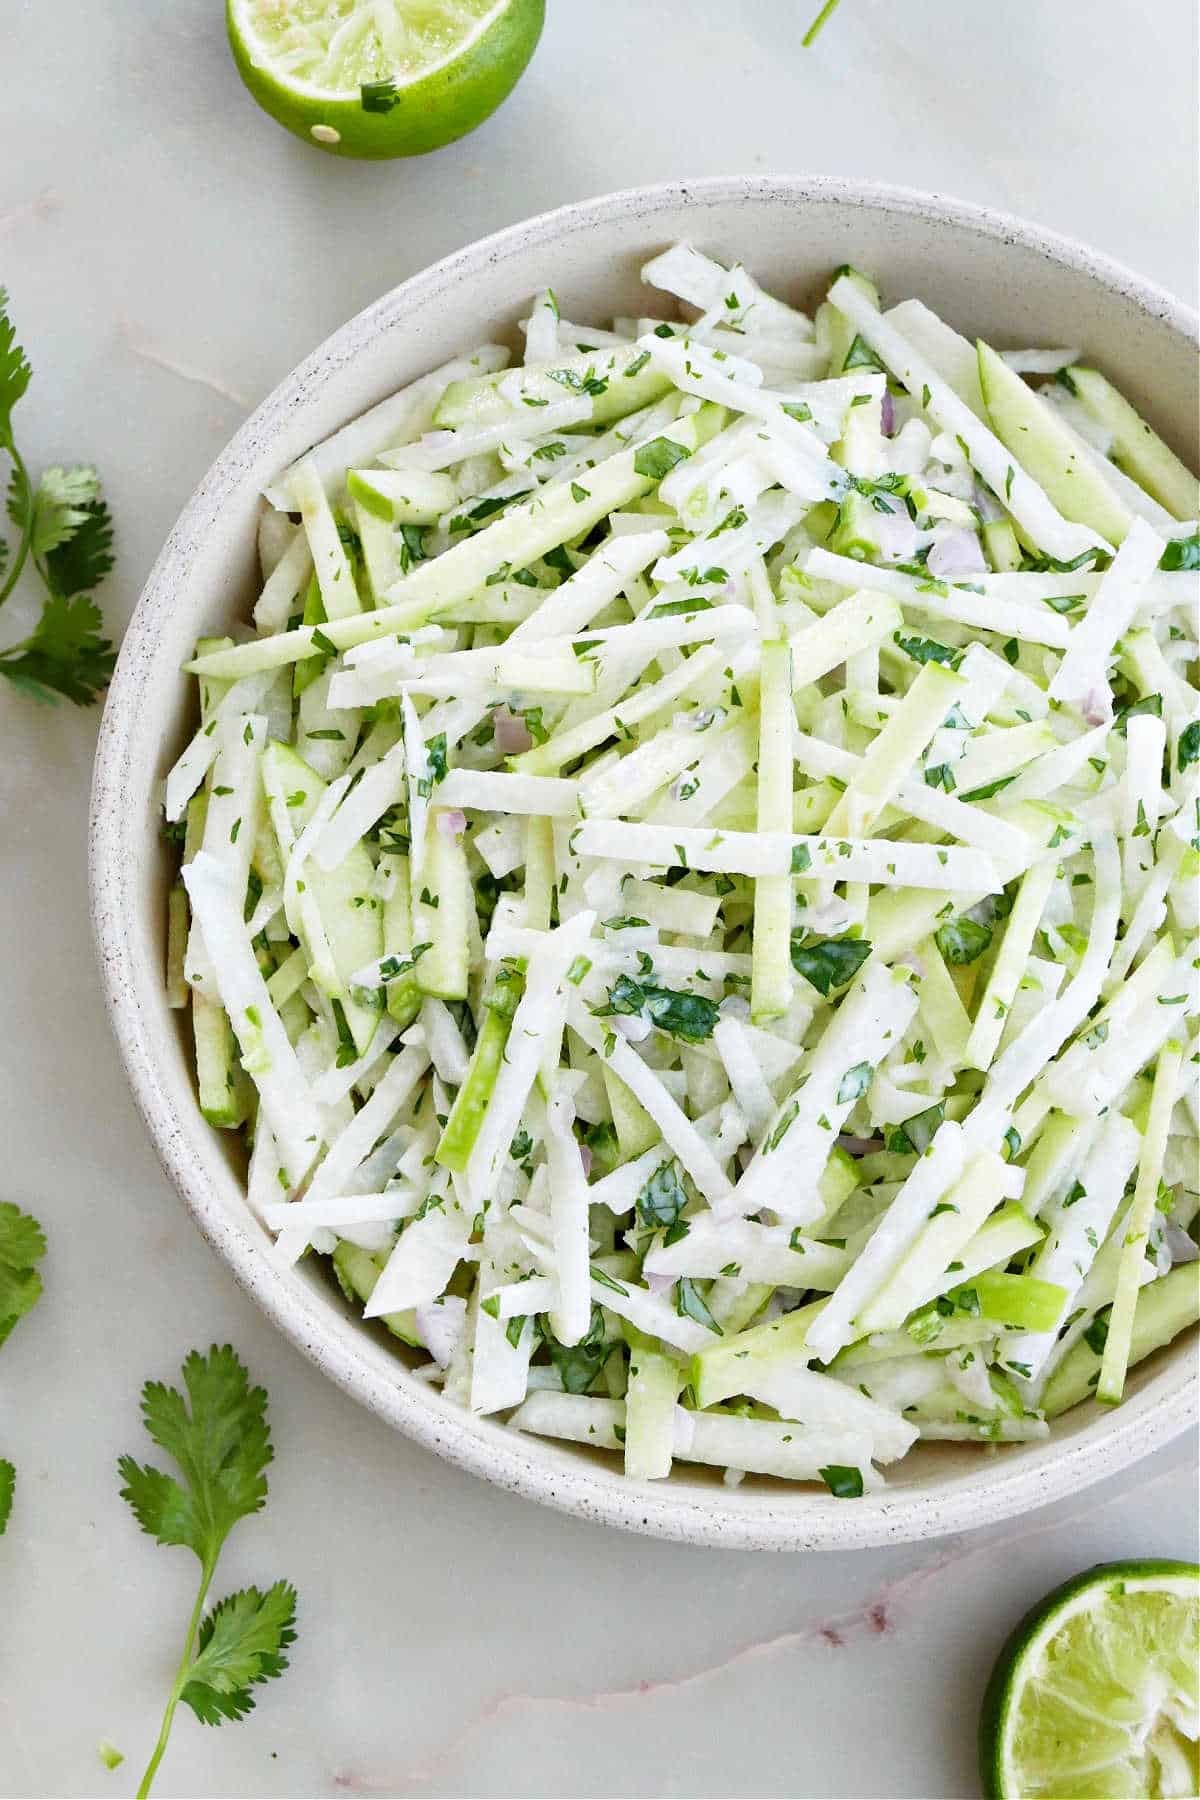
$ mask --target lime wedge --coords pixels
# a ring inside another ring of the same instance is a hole
[[[1104,1564],[1059,1587],[1021,1621],[1000,1655],[985,1696],[980,1727],[980,1759],[983,1788],[990,1800],[1088,1800],[1125,1795],[1143,1800],[1200,1794],[1200,1567],[1186,1563],[1146,1561]]]
[[[388,158],[426,153],[466,134],[488,117],[512,90],[534,52],[544,21],[545,0],[227,0],[227,28],[235,62],[247,87],[264,110],[294,133],[334,154],[363,158]]]

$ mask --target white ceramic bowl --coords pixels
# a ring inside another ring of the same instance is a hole
[[[268,397],[216,461],[169,536],[129,625],[104,715],[94,776],[91,849],[93,915],[106,998],[132,1088],[165,1168],[207,1238],[269,1317],[349,1394],[424,1446],[500,1486],[584,1517],[681,1540],[742,1548],[852,1548],[955,1531],[1032,1509],[1124,1467],[1181,1431],[1197,1410],[1194,1344],[1180,1344],[1136,1369],[1123,1407],[1106,1414],[1087,1404],[1059,1422],[1048,1442],[1000,1447],[924,1445],[890,1472],[887,1492],[851,1503],[757,1479],[731,1490],[701,1472],[681,1469],[666,1483],[633,1485],[601,1454],[521,1435],[459,1410],[410,1374],[390,1340],[361,1323],[317,1268],[281,1269],[245,1203],[235,1148],[200,1117],[186,1042],[163,996],[165,897],[170,868],[158,828],[160,781],[191,728],[192,686],[178,673],[196,638],[245,617],[256,587],[255,529],[260,487],[315,440],[466,345],[512,330],[529,296],[550,279],[571,318],[599,320],[640,310],[639,264],[680,236],[728,259],[741,258],[767,286],[802,301],[819,290],[835,266],[850,260],[876,275],[886,296],[922,295],[953,323],[1002,345],[1078,343],[1108,371],[1184,455],[1197,411],[1194,315],[1121,268],[1028,224],[925,194],[834,179],[745,177],[638,189],[567,207],[498,233],[405,282],[341,328]]]

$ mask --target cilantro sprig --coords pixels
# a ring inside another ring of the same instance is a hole
[[[23,1212],[12,1202],[0,1202],[0,1346],[15,1326],[35,1306],[43,1291],[43,1284],[37,1265],[46,1253],[46,1240],[41,1226],[32,1216]],[[0,1458],[0,1536],[4,1533],[11,1513],[16,1483],[16,1470],[10,1460]]]
[[[102,633],[102,618],[92,592],[113,566],[111,519],[95,469],[86,465],[47,467],[35,485],[13,437],[12,412],[29,387],[32,370],[7,314],[7,293],[0,287],[0,450],[11,464],[7,493],[7,514],[17,533],[14,546],[0,536],[0,606],[7,600],[28,565],[37,575],[46,593],[41,616],[28,636],[0,650],[0,675],[25,694],[47,703],[61,696],[80,706],[93,703],[109,683],[116,658],[112,644]]]
[[[181,1368],[186,1395],[157,1381],[144,1384],[141,1413],[150,1438],[175,1461],[182,1480],[124,1454],[119,1460],[122,1492],[142,1529],[161,1545],[189,1547],[201,1563],[201,1580],[158,1738],[138,1791],[138,1800],[147,1795],[164,1754],[178,1704],[183,1700],[205,1725],[243,1717],[254,1708],[253,1687],[281,1674],[288,1666],[286,1651],[295,1638],[296,1589],[280,1580],[263,1591],[252,1585],[221,1600],[205,1615],[204,1607],[222,1548],[235,1524],[262,1509],[267,1496],[266,1470],[273,1457],[263,1387],[251,1387],[247,1371],[232,1348],[213,1346],[206,1355],[191,1351]]]

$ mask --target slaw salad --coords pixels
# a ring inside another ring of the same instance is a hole
[[[409,1347],[418,1373],[464,1407],[619,1456],[631,1478],[662,1479],[677,1461],[824,1484],[845,1499],[870,1491],[918,1439],[1029,1440],[1089,1393],[1119,1402],[1129,1367],[1197,1318],[1197,871],[1200,866],[1200,693],[1196,685],[1197,482],[1121,395],[1071,347],[1003,353],[967,341],[915,298],[886,310],[868,277],[843,268],[812,318],[683,243],[646,265],[647,315],[596,328],[566,321],[550,288],[531,303],[522,365],[486,344],[415,382],[314,449],[268,487],[253,630],[197,644],[200,725],[165,781],[165,813],[182,862],[170,900],[167,996],[190,1013],[204,1116],[247,1137],[249,1202],[285,1262],[327,1256],[346,1296]]]

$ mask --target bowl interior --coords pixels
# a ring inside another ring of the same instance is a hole
[[[814,1493],[755,1478],[730,1491],[715,1476],[680,1467],[669,1483],[636,1489],[600,1454],[511,1434],[493,1421],[469,1418],[409,1374],[394,1343],[353,1315],[318,1268],[280,1269],[246,1204],[238,1145],[203,1122],[196,1105],[189,1045],[163,995],[166,889],[173,872],[157,824],[161,780],[195,724],[191,684],[178,673],[196,638],[245,620],[258,587],[255,541],[261,487],[306,448],[376,401],[466,347],[486,340],[519,343],[514,327],[533,292],[551,281],[567,316],[586,321],[647,310],[637,270],[648,256],[683,236],[725,261],[742,260],[769,289],[806,304],[840,263],[851,262],[875,275],[887,303],[915,294],[969,335],[982,335],[1001,347],[1072,344],[1106,370],[1185,457],[1192,456],[1198,379],[1187,315],[1129,275],[1027,227],[921,196],[825,181],[746,179],[631,192],[545,216],[456,255],[389,294],[338,332],[268,398],[214,465],[169,538],[131,622],[103,722],[93,801],[93,904],[107,996],[134,1092],[168,1172],[214,1245],[276,1321],[348,1390],[425,1444],[503,1485],[620,1525],[745,1547],[846,1546],[962,1528],[1071,1491],[1162,1443],[1191,1416],[1192,1348],[1179,1345],[1137,1368],[1118,1414],[1083,1406],[1058,1423],[1049,1442],[1001,1447],[922,1445],[889,1473],[888,1493],[846,1507]]]

